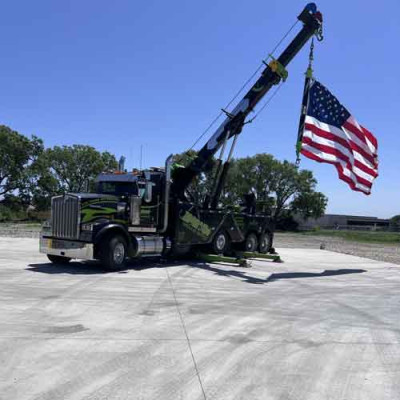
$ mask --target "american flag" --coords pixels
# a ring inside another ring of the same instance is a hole
[[[335,165],[340,179],[346,182],[352,190],[359,191],[369,196],[374,179],[378,176],[377,140],[374,135],[358,123],[345,107],[320,83],[313,79],[307,78],[306,85],[307,94],[303,99],[303,112],[300,131],[301,153],[305,156],[316,161]]]

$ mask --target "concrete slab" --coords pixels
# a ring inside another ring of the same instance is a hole
[[[52,399],[272,399],[320,400],[327,399],[375,400],[400,398],[400,321],[398,317],[400,279],[396,265],[321,250],[281,249],[284,265],[256,260],[250,270],[229,265],[136,262],[126,271],[107,273],[92,263],[72,263],[66,266],[54,266],[37,252],[37,239],[0,239],[0,399]]]

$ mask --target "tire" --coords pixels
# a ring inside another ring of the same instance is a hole
[[[110,270],[118,270],[123,269],[126,265],[126,261],[128,248],[127,243],[124,237],[120,235],[113,236],[109,236],[103,239],[100,244],[99,253],[101,264],[106,268]]]
[[[55,255],[47,254],[48,259],[53,263],[56,264],[68,264],[71,259],[71,258],[60,256]]]
[[[258,239],[255,233],[249,233],[246,238],[245,240],[244,247],[246,252],[254,252],[258,251]]]
[[[229,249],[230,245],[230,241],[228,236],[226,232],[224,231],[219,231],[214,237],[211,244],[212,250],[215,254],[222,254],[226,253]]]
[[[271,232],[267,231],[266,232],[260,235],[259,240],[258,251],[261,253],[265,254],[271,251],[273,242],[273,235]]]

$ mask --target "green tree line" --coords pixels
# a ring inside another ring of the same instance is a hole
[[[85,145],[57,146],[50,148],[45,148],[42,140],[36,136],[27,137],[1,124],[0,129],[0,222],[15,219],[22,219],[26,217],[26,210],[32,206],[37,212],[49,210],[52,196],[68,192],[79,192],[84,191],[91,187],[95,178],[100,172],[115,169],[118,165],[115,156],[108,152],[100,152],[93,147]]]
[[[92,189],[94,180],[99,173],[117,168],[116,156],[106,151],[102,153],[91,146],[81,145],[45,147],[42,140],[36,136],[27,137],[3,125],[0,129],[0,221],[26,218],[26,210],[31,207],[38,212],[49,210],[52,196],[68,192],[80,192]],[[322,216],[327,204],[327,196],[315,190],[317,182],[311,171],[299,169],[292,163],[275,159],[272,155],[264,153],[250,157],[240,158],[232,160],[220,202],[229,207],[239,209],[243,201],[243,195],[254,193],[261,211],[272,213],[277,221],[290,219],[293,212],[300,214],[305,218]],[[215,165],[194,181],[187,191],[192,201],[199,203],[204,201],[206,195],[211,192],[216,169]],[[176,161],[185,165],[195,156],[195,152],[191,151],[176,156]]]
[[[304,218],[317,218],[323,215],[327,206],[328,200],[323,193],[316,191],[317,181],[311,171],[299,169],[294,163],[278,160],[269,154],[263,153],[248,157],[232,159],[221,198],[223,205],[239,209],[243,202],[243,196],[250,193],[254,193],[257,199],[258,208],[271,214],[278,226],[285,228],[295,228],[296,224],[292,217],[297,214]],[[212,189],[213,178],[216,173],[216,161],[209,171],[199,176],[189,187],[189,197],[195,202],[203,202],[206,196]],[[195,156],[195,152],[191,151],[175,156],[185,166]]]

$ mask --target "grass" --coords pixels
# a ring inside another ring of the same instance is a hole
[[[391,232],[369,231],[356,231],[334,230],[320,230],[301,232],[302,235],[322,236],[335,237],[342,238],[346,240],[351,241],[367,243],[373,243],[396,244],[400,244],[400,232]]]

